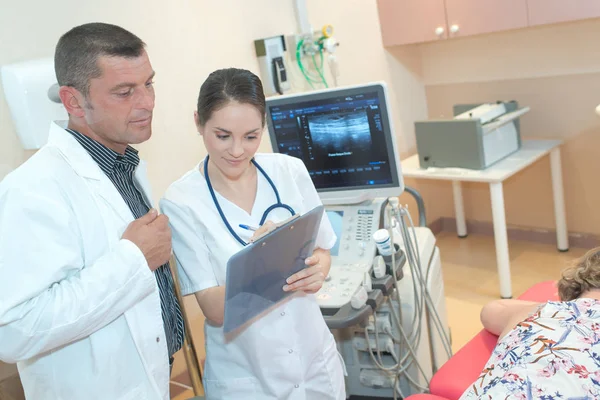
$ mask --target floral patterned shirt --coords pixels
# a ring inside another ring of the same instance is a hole
[[[518,325],[499,341],[480,376],[462,396],[460,400],[482,399],[523,400],[535,399],[544,400],[585,400],[600,399],[600,300],[582,298],[567,302],[549,302],[543,305],[533,314]]]

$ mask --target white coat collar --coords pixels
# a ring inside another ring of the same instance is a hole
[[[131,211],[114,185],[89,154],[70,133],[66,131],[68,121],[54,121],[51,125],[48,140],[48,146],[56,147],[60,151],[74,171],[80,176],[86,179],[90,180],[90,187],[104,199],[119,215],[125,221],[132,221],[132,215]],[[135,172],[134,177],[148,205],[152,206],[152,198],[148,180],[146,163],[141,159]]]
[[[47,145],[57,147],[77,174],[83,177],[96,180],[100,180],[106,177],[98,165],[89,154],[66,129],[69,121],[54,121],[51,125]]]

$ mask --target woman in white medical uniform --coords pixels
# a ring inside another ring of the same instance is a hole
[[[345,399],[344,367],[333,337],[325,323],[314,295],[321,287],[330,267],[329,249],[335,245],[336,237],[327,218],[323,218],[316,241],[317,249],[306,261],[307,267],[289,278],[283,290],[297,292],[290,299],[248,326],[231,341],[225,341],[223,330],[224,305],[227,261],[251,240],[255,233],[239,226],[259,226],[268,221],[279,222],[289,218],[292,214],[303,214],[321,204],[320,200],[306,168],[299,159],[280,154],[257,154],[265,124],[265,99],[260,79],[249,71],[231,68],[213,72],[202,85],[194,118],[209,155],[170,187],[161,201],[161,208],[170,220],[173,238],[173,247],[178,263],[183,295],[194,294],[205,316],[206,358],[204,383],[207,399],[336,399]]]

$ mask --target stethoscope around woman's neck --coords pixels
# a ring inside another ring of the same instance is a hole
[[[204,162],[204,176],[213,201],[222,220],[231,234],[238,242],[244,246],[248,244],[240,238],[232,228],[223,211],[219,203],[209,177],[208,168],[209,156],[207,155]],[[273,190],[276,197],[276,203],[267,208],[263,214],[259,224],[263,225],[270,212],[277,208],[283,208],[287,210],[294,216],[295,212],[292,207],[281,202],[279,193],[272,180],[257,162],[256,162],[254,158],[250,161],[265,178]]]

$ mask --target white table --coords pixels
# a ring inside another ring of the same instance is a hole
[[[467,233],[462,193],[461,182],[473,182],[488,183],[490,187],[491,201],[497,262],[500,285],[500,293],[502,298],[512,298],[509,254],[503,192],[503,182],[513,175],[529,166],[546,155],[550,154],[552,184],[557,241],[557,247],[559,251],[567,251],[569,247],[566,220],[560,153],[561,140],[524,140],[520,150],[484,170],[471,170],[455,168],[435,168],[421,169],[417,153],[401,162],[403,176],[411,178],[452,181],[457,231],[459,237],[465,237]]]

